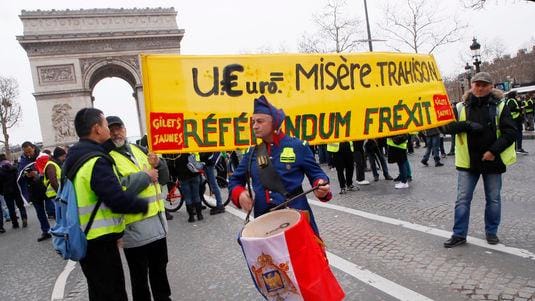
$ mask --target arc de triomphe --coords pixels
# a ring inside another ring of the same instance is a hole
[[[34,96],[36,100],[44,145],[52,145],[77,141],[74,129],[74,116],[79,109],[93,106],[92,90],[99,81],[107,77],[116,77],[124,79],[132,87],[136,101],[141,133],[145,132],[145,114],[143,92],[138,54],[143,53],[179,53],[184,30],[178,29],[176,19],[177,13],[174,8],[154,8],[136,9],[86,9],[78,10],[22,11],[20,17],[23,23],[23,35],[16,38],[26,51],[29,59],[34,87]]]

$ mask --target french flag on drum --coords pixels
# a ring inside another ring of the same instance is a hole
[[[285,209],[269,213],[262,216],[245,226],[238,239],[246,259],[252,277],[259,292],[268,300],[286,300],[290,301],[297,300],[316,300],[327,301],[342,300],[345,294],[331,271],[323,251],[313,231],[306,220],[305,214],[292,209]]]

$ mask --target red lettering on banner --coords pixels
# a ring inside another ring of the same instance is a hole
[[[150,112],[150,122],[151,144],[153,151],[174,150],[181,150],[184,146],[184,117],[183,113],[162,113]]]
[[[433,101],[437,119],[437,121],[453,120],[454,118],[452,108],[448,99],[447,95],[441,94],[435,94],[437,95],[433,95]]]

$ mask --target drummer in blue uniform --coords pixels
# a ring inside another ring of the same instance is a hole
[[[329,178],[317,163],[307,143],[296,138],[285,135],[280,128],[285,116],[283,110],[275,108],[263,95],[258,98],[254,100],[254,111],[252,117],[252,128],[256,137],[261,139],[262,143],[250,148],[243,158],[230,179],[229,188],[231,199],[236,206],[248,213],[254,205],[254,216],[257,217],[267,213],[270,209],[303,192],[302,184],[305,174],[313,187],[319,187],[313,192],[320,201],[327,202],[332,198],[329,185]],[[319,232],[313,216],[311,208],[307,200],[307,196],[303,195],[290,202],[288,207],[307,212],[310,219],[310,225],[319,238]],[[255,200],[251,198],[251,193],[245,186],[249,174],[254,192]]]

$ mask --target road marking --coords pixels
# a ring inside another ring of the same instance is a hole
[[[308,199],[309,203],[316,206],[330,209],[340,211],[372,220],[381,222],[429,234],[446,238],[451,238],[451,232],[409,222],[387,217],[374,214],[354,209],[341,206]],[[480,247],[493,250],[528,259],[535,260],[535,254],[527,250],[513,247],[509,247],[503,244],[489,245],[486,240],[468,236],[467,238],[467,242]]]
[[[69,275],[74,269],[76,265],[75,261],[68,260],[66,265],[63,270],[58,277],[55,282],[51,298],[51,301],[60,300],[62,300],[64,297],[65,288],[67,280]]]
[[[356,265],[355,264],[327,251],[327,255],[330,265],[348,274],[369,285],[374,287],[399,300],[410,301],[432,301],[432,299],[418,293],[380,276],[370,271]]]
[[[418,293],[380,276],[370,271],[358,266],[353,263],[338,256],[330,252],[326,252],[330,265],[351,276],[362,282],[375,288],[399,300],[408,301],[434,301],[431,299]],[[242,211],[234,208],[230,206],[226,206],[226,211],[244,220],[247,215]]]

